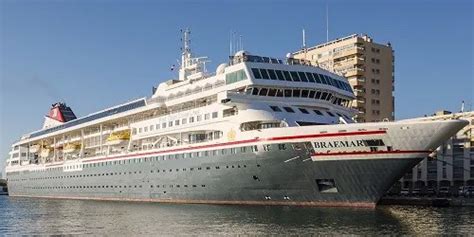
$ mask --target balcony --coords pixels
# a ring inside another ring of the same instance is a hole
[[[366,70],[360,67],[353,67],[355,68],[348,69],[344,74],[345,77],[349,77],[354,76],[363,75],[365,71]]]
[[[365,50],[365,48],[360,46],[352,46],[354,47],[347,48],[347,49],[336,52],[333,53],[333,57],[334,59],[344,57],[346,57],[350,55],[358,54],[362,54]]]

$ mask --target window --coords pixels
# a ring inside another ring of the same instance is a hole
[[[320,78],[318,74],[314,73],[313,72],[313,76],[315,79],[316,83],[322,84],[320,83],[322,83]]]
[[[261,88],[259,94],[261,96],[266,96],[268,91],[268,89],[266,88]]]
[[[268,96],[274,97],[276,95],[277,89],[270,88],[268,92]]]
[[[210,118],[210,114],[208,113],[204,115],[204,119],[207,120],[211,119]]]
[[[212,114],[212,118],[217,118],[218,116],[218,112],[213,112]]]
[[[269,76],[266,69],[260,69],[260,73],[261,73],[263,79],[269,79]]]
[[[291,77],[288,71],[283,71],[283,74],[287,82],[288,81],[292,81]]]
[[[328,111],[325,112],[332,117],[334,117],[336,116],[332,113]]]
[[[168,123],[168,127],[172,127],[173,125],[173,121],[169,121]]]
[[[294,110],[290,107],[283,107],[285,111],[290,113],[294,113]]]
[[[176,126],[180,125],[180,120],[175,120],[175,124]]]
[[[202,120],[202,115],[198,115],[196,118],[197,123],[198,122]]]
[[[156,126],[155,124],[156,130],[160,129],[160,124],[156,124]]]
[[[305,73],[303,72],[298,72],[298,74],[301,79],[301,81],[306,82],[308,82],[308,78],[307,78]]]
[[[300,92],[302,92],[298,89],[294,89],[296,90],[293,90],[293,97],[300,97]]]
[[[274,70],[272,69],[268,69],[268,71],[270,79],[275,80],[277,79],[277,77]]]
[[[309,91],[307,90],[302,90],[301,93],[301,97],[303,98],[307,98],[309,93]]]
[[[307,76],[309,82],[315,83],[315,80],[312,73],[306,72],[306,76]]]
[[[148,127],[144,127],[144,132],[148,132]]]
[[[278,80],[285,80],[284,76],[281,70],[275,70],[275,72],[277,76]]]
[[[298,108],[301,112],[305,114],[309,114],[309,113],[306,109],[302,108]]]
[[[154,126],[152,125],[150,125],[149,130],[152,131],[154,130]]]
[[[284,92],[284,96],[287,97],[291,97],[292,95],[292,90],[290,89],[285,89]]]
[[[257,68],[253,68],[251,69],[253,74],[256,79],[261,79],[262,77],[261,73],[260,72]]]
[[[312,90],[309,92],[309,96],[307,97],[311,98],[314,98],[315,94],[315,92],[316,91]]]
[[[286,150],[286,145],[284,144],[278,144],[278,149],[281,150]]]
[[[298,75],[297,72],[291,71],[290,73],[293,79],[293,81],[301,81],[301,80]]]
[[[241,70],[238,70],[238,71],[226,74],[226,84],[230,84],[243,80],[247,79],[247,77],[245,72],[242,68]]]
[[[185,118],[184,117],[181,121],[181,125],[182,123],[183,125],[187,123],[187,119]]]
[[[189,123],[193,123],[194,121],[194,117],[190,117],[189,119]]]
[[[162,127],[163,129],[167,127],[167,124],[166,123],[162,123]]]
[[[277,106],[271,106],[269,107],[273,110],[271,111],[277,112],[281,112],[281,109]]]

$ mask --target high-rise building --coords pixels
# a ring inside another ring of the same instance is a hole
[[[452,114],[447,111],[439,111],[433,116],[422,118],[425,120],[443,120],[457,118],[468,120],[470,124],[462,129],[453,137],[447,141],[434,152],[430,157],[423,160],[405,175],[401,180],[401,188],[422,193],[425,189],[438,190],[442,187],[454,194],[461,187],[474,187],[474,112],[468,112]]]
[[[313,64],[348,78],[357,98],[352,103],[352,107],[360,112],[355,118],[359,122],[370,122],[387,120],[394,120],[394,99],[393,95],[394,87],[394,57],[393,50],[390,43],[384,44],[375,43],[369,36],[354,34],[349,36],[331,41],[293,53],[293,58],[309,60]]]

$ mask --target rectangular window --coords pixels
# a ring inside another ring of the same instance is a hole
[[[156,126],[155,124],[156,130],[160,129],[160,124],[156,124]]]
[[[294,113],[294,110],[290,107],[283,107],[285,111],[290,113]]]
[[[217,118],[218,116],[218,112],[213,112],[212,114],[212,118]]]
[[[210,118],[210,114],[208,113],[206,114],[205,114],[204,118],[205,120],[209,120]]]
[[[196,118],[196,121],[199,122],[202,120],[202,115],[198,115]]]
[[[292,90],[290,89],[285,89],[284,92],[284,96],[287,97],[291,97],[292,95]]]
[[[303,108],[297,108],[302,112],[300,113],[308,114],[310,113],[305,109]]]
[[[307,90],[302,90],[301,93],[301,97],[303,98],[307,98],[309,93],[309,91]]]
[[[154,126],[152,124],[149,129],[151,130],[149,131],[153,131],[154,130]]]
[[[332,117],[334,117],[336,116],[332,113],[328,111],[326,111],[327,114]]]
[[[261,88],[259,94],[261,96],[266,96],[268,91],[268,89],[266,88]]]
[[[268,73],[266,69],[260,69],[260,73],[261,73],[263,79],[269,79],[269,77]]]
[[[293,79],[293,81],[299,81],[297,82],[301,81],[301,80],[298,75],[297,72],[293,71],[290,72],[290,73]]]
[[[245,72],[242,68],[241,70],[234,72],[226,74],[226,84],[230,84],[243,80],[247,79],[247,77]]]
[[[162,123],[162,127],[163,129],[167,127],[167,124],[166,123]]]
[[[189,119],[189,123],[193,123],[194,121],[194,117],[190,117]]]
[[[321,84],[322,83],[320,78],[318,74],[314,73],[313,72],[313,76],[316,82],[317,83]]]
[[[306,82],[308,82],[308,78],[307,78],[305,73],[303,72],[298,72],[299,78],[300,76],[301,81]]]
[[[312,90],[309,92],[309,96],[307,97],[311,98],[314,98],[315,94],[315,92],[316,91]]]
[[[169,121],[168,123],[168,127],[172,127],[173,125],[173,121]]]
[[[187,123],[187,119],[185,118],[184,117],[181,121],[181,125],[182,123],[183,125]]]
[[[321,115],[322,116],[323,115],[321,111],[317,110],[313,110],[317,115]]]
[[[276,95],[277,89],[270,88],[267,95],[270,96],[274,97]]]
[[[180,125],[180,120],[175,120],[175,124],[176,126]]]
[[[254,76],[254,78],[259,79],[263,78],[262,77],[259,70],[257,68],[253,68],[251,69]]]
[[[269,107],[273,110],[271,111],[277,112],[281,112],[281,109],[277,106],[271,106]]]
[[[301,91],[298,89],[294,89],[293,92],[293,97],[300,97],[301,95]]]
[[[281,70],[275,70],[275,72],[277,76],[278,80],[285,80],[284,76]]]
[[[306,72],[306,76],[307,76],[309,82],[315,83],[315,80],[312,73]]]
[[[288,81],[292,81],[292,79],[289,72],[287,71],[283,71],[284,76],[287,82]]]
[[[268,69],[268,71],[270,79],[275,80],[277,79],[277,77],[274,70],[272,69]]]

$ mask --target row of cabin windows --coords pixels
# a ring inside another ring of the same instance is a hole
[[[284,109],[284,111],[290,113],[295,113],[295,110],[291,107],[284,106],[282,111],[282,109],[278,106],[269,106],[273,112],[283,112]],[[333,113],[329,111],[324,111],[325,114],[326,112],[329,116],[333,117],[337,117],[336,116],[335,114],[337,114],[337,116],[347,118],[345,119],[350,119],[347,115],[343,115],[339,113]],[[307,110],[309,109],[301,108],[297,108],[299,112],[303,113],[304,114],[309,114],[311,113]],[[318,115],[322,116],[324,115],[322,111],[314,109],[312,109],[313,112]]]
[[[350,85],[346,82],[338,80],[326,75],[308,72],[303,72],[289,71],[268,69],[256,68],[252,68],[252,73],[256,79],[265,79],[287,81],[306,82],[330,85],[342,90],[349,91],[347,92],[352,92]]]
[[[329,101],[334,104],[347,107],[349,106],[350,102],[349,100],[343,99],[336,96],[329,92],[316,90],[306,89],[280,89],[276,88],[256,87],[248,87],[245,92],[246,94],[251,95],[263,96],[280,97],[289,97],[306,98]]]
[[[77,178],[93,177],[102,176],[125,175],[130,174],[128,175],[135,174],[140,174],[143,172],[139,171],[135,171],[133,172],[129,171],[128,173],[126,172],[116,172],[96,174],[73,175],[55,176],[43,177],[33,178],[29,178],[29,180],[37,180],[54,179]],[[209,166],[204,169],[203,167],[191,168],[182,168],[182,172],[183,171],[205,170],[209,170],[213,168],[212,167]],[[228,169],[232,168],[247,168],[247,165],[225,165],[227,166],[222,166],[224,169],[224,167]],[[155,171],[150,169],[150,173],[161,173],[159,172],[166,173],[168,169],[159,170],[159,169]],[[281,150],[286,150],[286,145],[284,144],[278,144],[278,148]],[[263,147],[265,151],[270,151],[270,145],[264,145]],[[27,181],[27,179],[12,179],[9,181]],[[168,172],[173,172],[173,170],[177,172],[181,171],[181,169],[173,169],[169,169]],[[220,169],[221,167],[219,166],[215,166],[214,168],[216,169]],[[260,167],[259,164],[258,167]]]
[[[138,128],[139,129],[133,128],[132,134],[142,133],[151,132],[155,130],[164,129],[168,127],[178,126],[180,125],[184,125],[188,123],[200,122],[204,120],[206,120],[218,118],[218,112],[214,112],[210,113],[207,113],[203,115],[199,115],[187,118],[178,119],[173,121],[164,122],[160,124],[152,125],[144,127]]]
[[[73,178],[78,178],[108,176],[128,175],[137,174],[142,174],[142,171],[136,171],[132,172],[131,171],[127,172],[119,172],[101,173],[95,174],[73,175],[55,176],[43,177],[33,178],[29,178],[29,180],[43,180]],[[150,173],[160,173],[173,172],[173,171],[177,172],[182,171],[206,170],[210,170],[213,168],[209,166],[207,167],[196,167],[177,169],[164,169],[150,170]],[[228,168],[247,168],[247,165],[227,165],[222,167]],[[286,150],[286,144],[278,144],[278,148],[281,150]],[[11,181],[27,181],[27,179],[11,179]],[[269,145],[265,145],[267,146],[263,146],[265,151],[269,151]],[[214,169],[220,169],[220,166],[215,166]]]
[[[38,186],[32,187],[27,187],[30,189],[42,190],[43,189],[87,189],[108,188],[143,188],[143,185],[92,185],[81,185],[77,186],[44,186],[36,187]],[[159,185],[150,185],[150,188],[179,188],[183,187],[186,188],[191,187],[195,188],[200,187],[205,187],[207,186],[203,184],[201,185],[195,185],[197,184],[190,185],[184,184],[186,185],[163,185],[157,184]]]
[[[174,160],[187,158],[202,157],[214,156],[221,155],[230,155],[239,153],[254,152],[258,152],[259,150],[257,145],[253,145],[251,146],[247,146],[230,148],[214,150],[202,151],[186,153],[175,154],[142,158],[138,158],[125,160],[111,161],[97,163],[87,164],[82,164],[77,166],[77,168],[93,168],[107,166],[116,165],[133,164],[149,162],[157,161]],[[51,168],[43,170],[36,170],[32,172],[57,171],[62,171],[62,166],[57,168]],[[277,146],[279,150],[286,150],[286,144],[278,144]],[[262,145],[265,151],[269,151],[272,145],[268,144],[266,145]],[[8,175],[12,175],[17,174],[12,172]],[[142,171],[137,171],[140,173]]]

